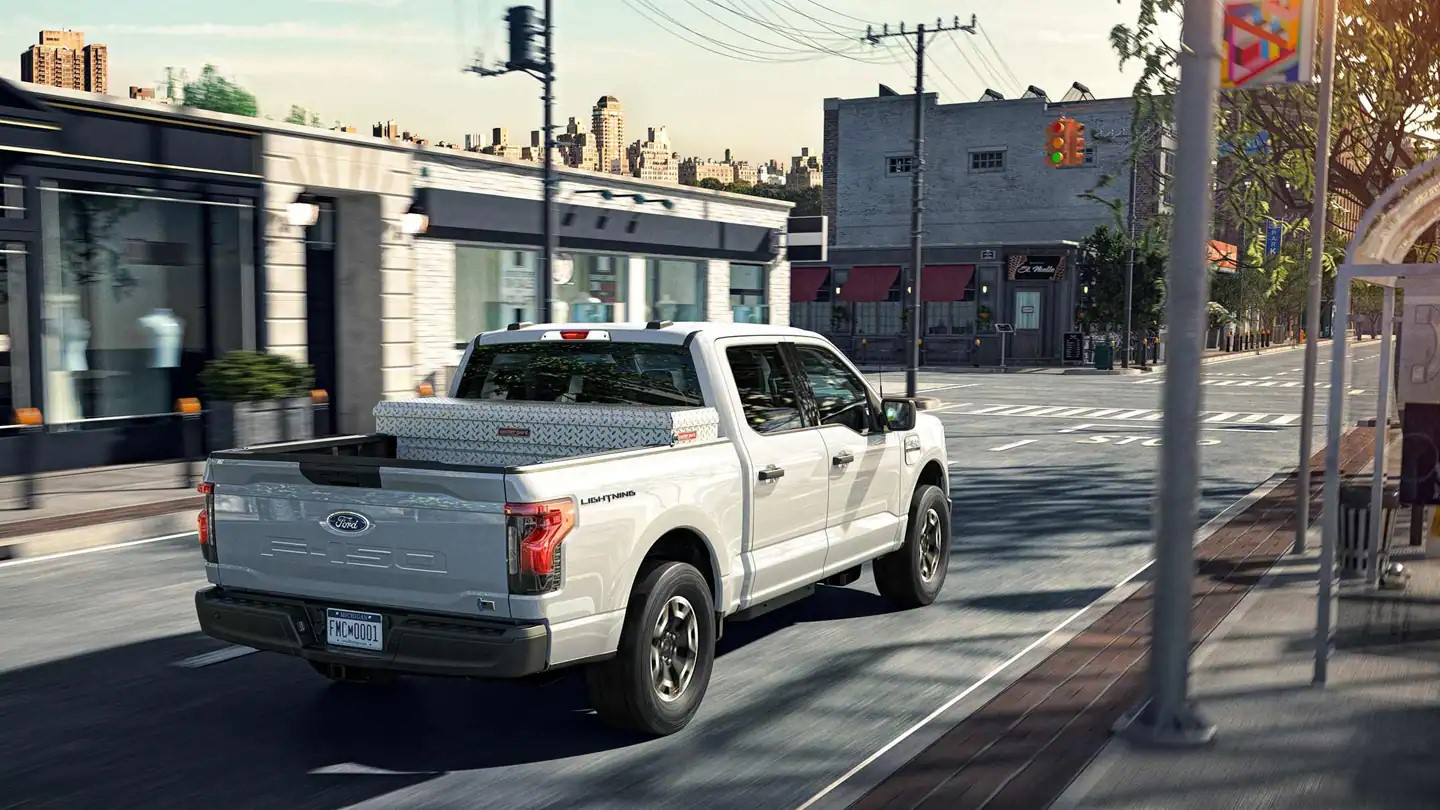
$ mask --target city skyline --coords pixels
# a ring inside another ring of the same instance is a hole
[[[70,28],[109,45],[113,88],[158,85],[167,66],[186,68],[193,77],[207,61],[257,95],[261,115],[282,120],[292,103],[317,113],[325,126],[393,119],[433,141],[462,142],[465,134],[501,127],[524,133],[539,127],[539,83],[520,75],[483,79],[460,72],[479,49],[488,65],[504,54],[503,2],[463,6],[420,0],[308,0],[298,3],[257,0],[242,9],[200,9],[168,0],[122,10],[96,0],[71,0],[12,17],[4,40],[15,55],[33,43],[36,30]],[[582,6],[560,3],[556,11],[557,121],[586,118],[596,98],[611,94],[621,99],[633,133],[664,125],[684,155],[719,156],[727,147],[747,160],[762,161],[819,145],[824,97],[868,97],[883,83],[903,93],[913,84],[913,62],[899,45],[874,50],[859,44],[868,12],[855,0],[836,0],[814,8],[816,23],[839,33],[855,32],[856,45],[839,48],[840,56],[813,52],[802,62],[760,63],[732,59],[701,49],[727,50],[691,37],[690,43],[660,29],[641,6],[607,0]],[[1088,84],[1098,97],[1128,95],[1133,79],[1119,71],[1105,38],[1112,24],[1133,21],[1135,0],[1105,5],[1105,14],[1083,13],[1057,0],[1037,0],[1028,12],[994,10],[980,20],[986,39],[963,43],[934,40],[927,63],[927,91],[938,92],[941,103],[978,100],[981,90],[995,85],[1010,98],[1031,83],[1058,97],[1076,80]],[[740,42],[741,36],[688,8],[670,10],[673,17],[716,41]],[[924,20],[953,10],[931,1],[904,0],[886,6],[893,26],[901,19]],[[0,77],[19,79],[18,58],[0,59]]]

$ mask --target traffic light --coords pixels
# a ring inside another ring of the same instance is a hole
[[[1047,125],[1045,140],[1045,153],[1046,163],[1052,167],[1058,168],[1064,165],[1066,154],[1066,147],[1071,120],[1067,118],[1060,118]]]
[[[535,8],[527,6],[518,6],[508,9],[506,16],[509,40],[509,59],[505,66],[512,70],[531,70],[544,71],[546,62],[539,53],[535,40],[542,29],[537,21]]]
[[[1086,137],[1086,128],[1084,124],[1070,119],[1069,123],[1068,150],[1066,166],[1080,166],[1085,164]]]

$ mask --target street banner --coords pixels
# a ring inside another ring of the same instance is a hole
[[[1244,89],[1269,85],[1307,83],[1315,79],[1314,67],[1320,0],[1221,0],[1223,8],[1221,89]]]
[[[1271,221],[1266,223],[1265,244],[1265,257],[1268,258],[1278,255],[1282,248],[1283,234],[1283,226],[1278,222]]]

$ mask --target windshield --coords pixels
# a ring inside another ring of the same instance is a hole
[[[642,343],[543,342],[475,347],[456,391],[460,399],[698,407],[704,404],[691,354],[686,347]]]

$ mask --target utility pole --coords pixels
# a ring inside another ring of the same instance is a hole
[[[1167,272],[1169,298],[1166,317],[1170,339],[1169,367],[1163,393],[1164,418],[1158,480],[1158,512],[1153,604],[1153,627],[1149,665],[1150,695],[1142,710],[1124,727],[1125,735],[1142,743],[1179,746],[1203,744],[1212,738],[1215,730],[1194,709],[1188,692],[1191,637],[1195,538],[1199,489],[1199,419],[1202,394],[1200,383],[1207,293],[1206,249],[1212,221],[1213,202],[1211,193],[1215,152],[1214,127],[1220,76],[1222,7],[1220,3],[1194,2],[1185,4],[1180,52],[1180,80],[1176,103],[1177,144],[1175,213],[1171,236],[1172,256]]]
[[[905,309],[905,322],[908,328],[908,348],[906,352],[906,396],[912,398],[916,397],[918,388],[917,378],[923,329],[923,311],[921,300],[923,225],[924,117],[924,59],[926,35],[957,31],[976,34],[977,17],[972,14],[969,25],[961,25],[958,16],[954,17],[951,25],[947,27],[939,17],[932,29],[920,24],[912,31],[907,31],[902,22],[898,31],[891,32],[886,24],[879,33],[873,32],[873,26],[868,26],[863,40],[875,45],[890,37],[915,37],[916,68],[912,165],[911,261],[907,277],[907,293]]]
[[[1126,274],[1124,292],[1124,342],[1122,356],[1122,368],[1129,368],[1131,354],[1133,350],[1132,314],[1133,300],[1133,282],[1135,259],[1135,215],[1136,175],[1138,168],[1138,160],[1133,153],[1130,173],[1128,223],[1128,244]]]
[[[464,70],[483,77],[494,76],[519,71],[538,79],[542,82],[543,126],[542,215],[542,260],[538,263],[535,282],[536,321],[543,323],[551,321],[550,283],[557,239],[554,211],[554,201],[557,183],[553,162],[553,154],[555,149],[553,115],[555,64],[553,46],[553,0],[544,0],[543,18],[536,19],[535,10],[527,5],[508,8],[506,15],[509,38],[509,59],[499,67],[487,68],[479,60]],[[541,38],[541,50],[536,53],[533,39],[538,33]]]

